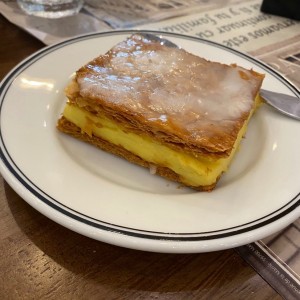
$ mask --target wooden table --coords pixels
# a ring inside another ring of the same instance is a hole
[[[151,253],[127,249],[102,243],[77,234],[53,222],[35,210],[19,197],[1,177],[0,188],[0,299],[201,299],[281,299],[277,293],[233,250],[229,250],[203,254],[192,254],[180,255]],[[41,42],[10,23],[0,16],[0,78],[2,79],[8,71],[24,58],[44,46]]]

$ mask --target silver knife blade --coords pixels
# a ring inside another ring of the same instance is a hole
[[[262,97],[265,101],[267,103],[276,109],[280,111],[280,112],[298,120],[300,120],[300,98],[281,93],[279,93],[262,89],[260,91],[261,98]]]

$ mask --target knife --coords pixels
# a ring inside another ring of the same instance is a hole
[[[260,96],[264,99],[266,103],[270,105],[282,113],[298,120],[300,120],[300,98],[281,93],[279,93],[267,90],[261,89],[260,92]]]

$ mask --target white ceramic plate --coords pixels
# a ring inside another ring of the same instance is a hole
[[[0,103],[1,131],[1,172],[6,180],[22,198],[39,211],[53,220],[70,229],[100,241],[131,248],[151,251],[183,253],[213,251],[242,245],[262,238],[283,228],[300,216],[300,182],[299,178],[300,156],[300,122],[281,115],[268,106],[262,107],[251,121],[247,135],[229,171],[221,180],[213,193],[196,192],[152,175],[146,170],[58,132],[55,127],[65,102],[64,89],[75,70],[96,56],[105,52],[118,42],[130,35],[130,31],[96,34],[80,37],[42,49],[18,65],[2,82]],[[299,96],[299,92],[285,79],[260,62],[243,54],[215,43],[191,37],[174,34],[156,32],[191,52],[208,59],[228,63],[235,63],[266,74],[263,88]]]

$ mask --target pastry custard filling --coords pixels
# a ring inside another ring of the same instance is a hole
[[[61,131],[81,140],[92,144],[103,150],[124,158],[131,162],[148,168],[163,177],[200,190],[212,190],[221,176],[227,169],[246,131],[247,124],[260,101],[258,95],[264,75],[234,64],[228,65],[207,60],[188,52],[169,41],[149,34],[136,33],[112,47],[107,53],[100,55],[77,70],[74,78],[66,89],[67,103],[62,116],[58,122],[57,128]]]
[[[240,130],[232,151],[228,157],[214,158],[205,155],[197,158],[190,154],[175,150],[146,135],[138,134],[125,130],[122,125],[104,116],[99,117],[78,107],[68,103],[64,109],[63,116],[69,121],[79,127],[82,131],[90,136],[93,135],[105,140],[117,146],[120,146],[146,161],[156,166],[157,165],[167,167],[179,175],[182,182],[187,185],[197,187],[211,185],[215,183],[222,173],[226,171],[240,143],[242,138],[246,131],[248,121],[255,109],[252,110],[248,119]],[[260,101],[258,95],[256,98],[256,107]]]

